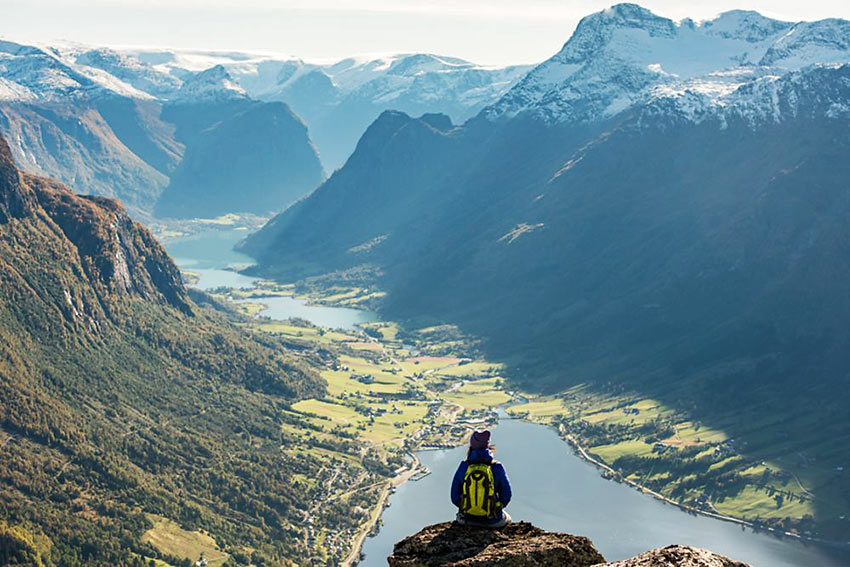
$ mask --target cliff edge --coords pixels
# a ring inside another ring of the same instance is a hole
[[[746,564],[735,561],[706,550],[674,545],[652,550],[630,559],[607,563],[588,538],[561,533],[547,532],[526,522],[513,523],[500,530],[490,530],[459,525],[451,522],[446,522],[429,526],[397,543],[392,554],[388,559],[389,567],[636,567],[750,567]]]

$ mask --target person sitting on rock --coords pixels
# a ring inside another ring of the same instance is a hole
[[[494,460],[493,447],[489,445],[490,431],[484,430],[472,433],[466,460],[461,462],[453,478],[451,489],[451,502],[459,508],[456,521],[461,524],[495,528],[503,527],[512,519],[504,510],[511,500],[512,492],[508,477],[502,464]]]

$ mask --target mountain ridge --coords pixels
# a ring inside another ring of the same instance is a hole
[[[659,16],[635,4],[618,4],[583,18],[572,36],[558,53],[531,71],[496,103],[484,109],[482,115],[491,120],[507,119],[523,112],[548,122],[601,120],[657,98],[679,96],[688,91],[704,92],[712,103],[719,104],[739,87],[757,80],[766,80],[816,64],[850,63],[850,21],[834,19],[793,23],[770,19],[752,11],[727,11],[714,19],[696,23],[688,18],[678,22]]]
[[[5,52],[18,54],[19,64],[9,57],[5,72],[0,71],[0,100],[33,102],[60,99],[67,94],[59,88],[72,89],[78,99],[90,97],[89,90],[96,89],[100,94],[164,102],[241,98],[247,95],[255,100],[285,102],[308,123],[326,167],[332,170],[342,165],[365,128],[384,110],[393,108],[419,114],[429,112],[449,114],[456,121],[463,121],[494,100],[529,68],[521,65],[504,67],[484,66],[455,58],[431,54],[406,54],[376,57],[350,57],[333,63],[319,64],[288,57],[228,52],[199,52],[188,50],[119,50],[74,44],[56,46],[30,47],[6,42]],[[64,75],[50,81],[41,76],[25,76],[30,68],[27,57],[42,60],[64,70]]]
[[[216,207],[213,199],[196,200],[212,217],[231,212],[267,213],[282,208],[288,200],[306,193],[323,179],[317,151],[298,116],[280,109],[282,102],[266,103],[251,100],[221,65],[177,79],[129,57],[110,50],[88,50],[79,46],[63,50],[33,47],[6,42],[0,44],[0,133],[9,139],[16,159],[30,171],[58,178],[84,193],[122,199],[134,215],[148,219],[165,190],[170,189],[168,199],[173,200],[186,184],[173,183],[172,176],[204,163],[219,167],[222,155],[203,154],[212,145],[193,146],[199,132],[222,121],[233,126],[250,106],[255,114],[264,110],[268,116],[267,127],[254,134],[254,157],[277,164],[273,172],[283,178],[270,188],[248,182],[254,168],[247,162],[242,169],[231,167],[225,171],[240,179],[226,208]],[[253,139],[250,133],[231,128],[230,135],[242,135],[242,145]],[[283,165],[280,158],[290,154],[294,156]],[[190,190],[177,198],[192,199]],[[188,151],[190,161],[179,168]],[[118,77],[107,73],[115,67]],[[265,152],[266,146],[275,148],[275,152]],[[138,90],[147,87],[151,94]]]
[[[350,58],[331,64],[308,63],[298,59],[240,53],[145,50],[119,50],[75,44],[31,46],[4,41],[0,45],[0,132],[10,140],[17,160],[30,171],[56,177],[83,192],[121,199],[135,215],[148,219],[164,190],[172,183],[170,177],[185,155],[187,140],[175,131],[173,107],[233,104],[235,112],[249,99],[278,104],[284,102],[309,126],[309,141],[326,169],[334,170],[345,162],[363,131],[383,110],[394,107],[414,113],[447,113],[456,121],[467,119],[498,96],[527,69],[523,65],[504,68],[481,66],[454,58],[428,54],[416,54],[370,58]],[[215,209],[208,214],[235,212],[268,213],[285,207],[293,195],[292,190],[267,209],[244,211]],[[264,195],[258,188],[249,199],[234,197],[242,206]],[[318,178],[298,190],[303,194],[322,181]],[[296,154],[309,146],[299,142],[293,149]],[[210,199],[194,202],[210,209]]]

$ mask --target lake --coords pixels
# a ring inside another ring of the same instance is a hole
[[[253,262],[251,257],[232,250],[234,246],[247,235],[247,231],[236,229],[211,229],[191,236],[170,239],[163,244],[182,270],[197,275],[199,280],[192,285],[200,289],[211,290],[221,287],[240,288],[253,288],[258,278],[240,274],[234,269],[249,265]],[[373,312],[348,308],[313,305],[304,300],[291,297],[270,297],[245,300],[267,306],[259,315],[282,320],[296,317],[305,319],[316,325],[336,329],[352,329],[358,324],[378,320],[378,315]]]
[[[758,567],[845,567],[850,564],[850,557],[839,558],[820,548],[762,533],[755,533],[738,525],[706,517],[691,515],[626,486],[603,478],[595,467],[578,457],[552,428],[504,417],[493,431],[493,442],[497,448],[497,458],[504,463],[515,495],[508,509],[514,520],[527,520],[546,530],[559,531],[590,537],[608,561],[624,559],[656,547],[674,544],[682,544],[705,548]],[[449,450],[430,450],[417,453],[432,473],[420,480],[405,483],[389,498],[390,506],[382,515],[383,525],[377,536],[365,540],[363,567],[385,567],[394,543],[430,524],[453,519],[454,511],[449,499],[449,486],[457,465],[465,456],[465,447]]]

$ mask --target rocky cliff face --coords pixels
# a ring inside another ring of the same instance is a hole
[[[390,567],[598,567],[748,567],[747,565],[707,551],[683,546],[672,546],[656,549],[624,561],[607,563],[588,538],[561,533],[547,532],[526,522],[513,523],[500,530],[489,530],[458,525],[450,522],[430,526],[396,544],[388,562]]]
[[[186,150],[183,160],[172,173],[169,186],[165,189],[154,210],[156,216],[182,218],[213,217],[233,211],[263,214],[282,209],[308,193],[324,180],[324,173],[316,150],[303,123],[285,104],[277,102],[266,103],[235,99],[207,104],[179,104],[168,107],[165,112],[178,126],[177,135],[184,138]]]
[[[83,272],[86,281],[98,296],[98,304],[106,305],[112,296],[129,295],[152,301],[161,301],[186,313],[191,313],[190,303],[178,270],[164,250],[145,228],[131,220],[124,208],[115,202],[105,198],[77,195],[55,180],[33,176],[19,171],[14,164],[10,148],[4,139],[0,138],[0,225],[7,225],[11,219],[20,220],[20,226],[3,227],[5,236],[6,231],[24,230],[46,234],[45,238],[60,242],[70,253]],[[27,264],[32,258],[9,253],[3,260],[10,263],[20,260]],[[71,303],[69,287],[65,284],[66,302]]]
[[[587,567],[605,562],[588,538],[559,533],[549,533],[525,522],[512,523],[500,530],[488,530],[447,522],[430,526],[396,544],[393,555],[388,558],[390,567],[459,567],[496,566],[513,567],[530,566]]]

